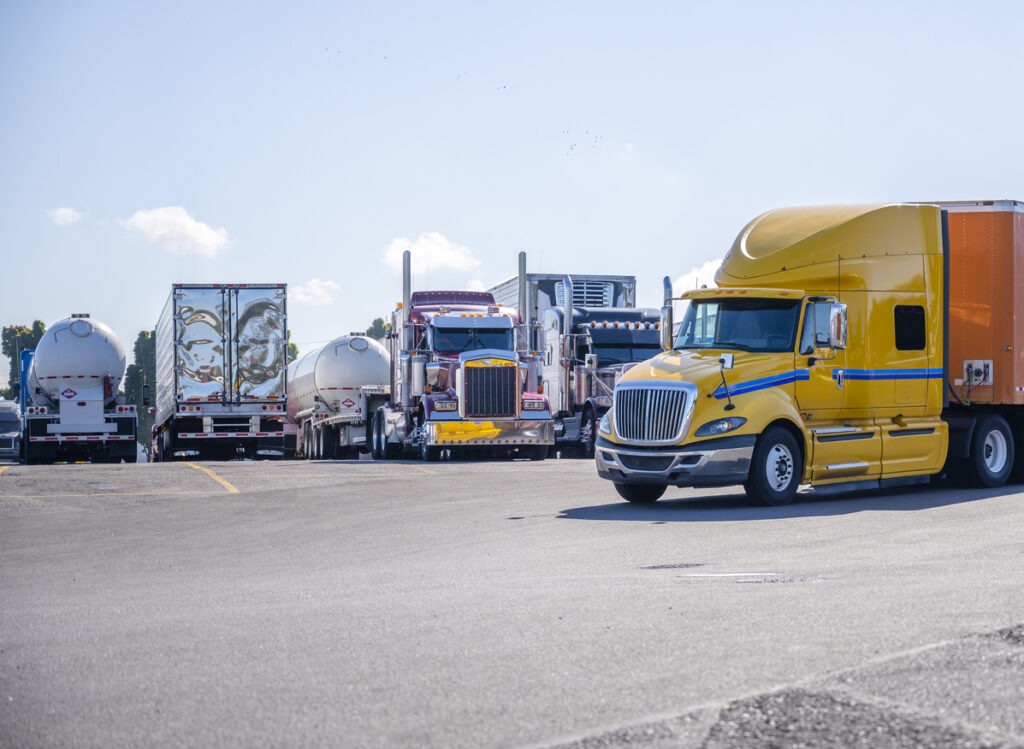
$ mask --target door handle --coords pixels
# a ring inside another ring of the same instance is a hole
[[[843,390],[845,382],[845,371],[842,369],[838,369],[834,371],[836,382],[836,386],[838,390]]]

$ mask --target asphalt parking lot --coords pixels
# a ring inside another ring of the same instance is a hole
[[[985,491],[937,487],[821,499],[805,493],[787,508],[753,507],[735,490],[672,490],[653,507],[624,504],[586,461],[380,463],[356,461],[36,466],[0,466],[0,746],[580,746],[1024,746],[1024,499],[1018,486]]]

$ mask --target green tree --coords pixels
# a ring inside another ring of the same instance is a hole
[[[291,331],[287,330],[287,336],[286,363],[289,364],[298,358],[299,351],[297,345],[291,341]]]
[[[149,384],[151,398],[155,398],[155,331],[139,331],[134,346],[134,363],[127,367],[124,384],[124,391],[127,402],[136,406],[139,417],[138,442],[144,445],[149,445],[153,418],[149,413],[148,407],[143,404],[143,385]]]
[[[19,381],[20,377],[18,360],[20,351],[35,348],[46,329],[43,322],[36,320],[31,327],[17,325],[5,326],[2,331],[2,346],[0,346],[0,352],[10,358],[9,379],[10,388],[0,389],[0,395],[12,400],[16,399],[18,394],[13,387],[14,382]]]
[[[366,332],[367,336],[376,340],[382,339],[387,334],[384,318],[375,318]]]

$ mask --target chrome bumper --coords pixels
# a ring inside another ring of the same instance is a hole
[[[554,445],[554,423],[552,419],[539,420],[479,421],[428,421],[424,426],[427,444],[431,446],[507,446],[530,445]]]
[[[665,484],[679,486],[719,486],[740,484],[747,481],[756,435],[714,439],[703,442],[669,448],[648,449],[617,444],[599,437],[595,447],[595,461],[599,477],[619,483]]]

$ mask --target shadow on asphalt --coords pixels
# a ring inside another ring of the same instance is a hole
[[[792,504],[775,507],[753,505],[743,492],[691,498],[664,498],[652,504],[635,504],[624,501],[571,508],[560,511],[559,519],[651,522],[655,523],[759,520],[833,516],[872,511],[919,511],[1011,495],[1022,491],[1022,486],[1015,485],[989,489],[968,489],[944,486],[873,490],[834,496],[821,497],[810,491],[800,492]]]

